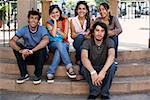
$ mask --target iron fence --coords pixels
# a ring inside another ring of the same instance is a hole
[[[150,9],[149,8],[150,6],[148,5],[150,5],[148,0],[146,1],[147,0],[143,1],[145,0],[140,0],[134,1],[136,0],[132,0],[128,1],[122,1],[120,2],[119,11],[120,9],[119,17],[124,19],[128,19],[143,18],[148,18],[150,14]]]
[[[18,25],[17,22],[17,0],[0,0],[0,19],[2,23],[0,30],[0,44],[4,46],[7,45],[10,39],[15,33]]]

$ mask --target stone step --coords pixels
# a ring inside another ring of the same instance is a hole
[[[148,48],[147,50],[143,50],[131,51],[119,51],[118,54],[118,59],[119,63],[123,63],[135,61],[146,60],[148,60],[146,61],[150,60],[150,51]],[[0,47],[0,59],[15,59],[15,57],[11,48],[9,47]],[[72,61],[74,64],[75,60],[75,53],[74,51],[70,51],[70,53],[69,53]],[[48,63],[50,64],[52,59],[52,55],[54,54],[50,53],[49,55],[49,59],[47,60],[47,64]]]
[[[136,63],[135,62],[131,63],[119,64],[117,69],[116,76],[118,77],[133,76],[145,76],[150,75],[150,63],[148,62],[140,62]],[[0,73],[6,74],[10,74],[19,75],[19,72],[17,64],[12,62],[9,63],[5,62],[0,62]],[[59,65],[58,69],[57,70],[55,75],[58,76],[66,76],[66,70],[64,66],[63,65]],[[30,75],[33,76],[34,70],[34,65],[28,65],[28,68],[27,66]],[[43,76],[46,76],[46,73],[48,69],[49,65],[44,65],[43,72]],[[76,73],[78,73],[79,66],[77,65],[73,65],[74,68]]]
[[[46,83],[45,78],[44,81],[43,79],[41,84],[37,85],[32,84],[32,82],[31,80],[27,81],[23,84],[17,84],[15,81],[15,80],[17,76],[13,75],[2,75],[1,73],[0,78],[0,90],[4,90],[20,92],[38,93],[56,94],[87,94],[88,92],[88,86],[86,82],[84,81],[71,81],[71,80],[60,77],[56,77],[55,80],[56,81],[52,84],[50,84]],[[145,76],[147,77],[133,77],[115,78],[114,80],[111,88],[110,91],[112,94],[134,93],[149,92],[150,90],[150,76]]]

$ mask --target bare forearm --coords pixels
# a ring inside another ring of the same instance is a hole
[[[104,66],[102,70],[102,71],[106,72],[113,63],[114,62],[115,54],[116,53],[111,53],[107,55],[109,56],[108,57]],[[116,52],[114,50],[113,48],[113,52]]]
[[[17,51],[19,51],[21,49],[16,43],[13,39],[11,39],[9,44],[11,48]]]
[[[54,38],[56,36],[57,28],[57,23],[58,22],[54,21],[54,26],[52,30],[51,34]]]
[[[74,39],[78,36],[77,35],[76,33],[71,33],[71,38]]]
[[[34,52],[43,48],[46,47],[46,46],[49,42],[49,40],[47,36],[46,38],[42,39],[38,45],[31,50]]]
[[[85,68],[87,68],[89,72],[92,72],[94,69],[89,59],[88,58],[84,58],[83,57],[82,62]]]
[[[62,38],[67,38],[67,34],[66,34],[63,32],[59,30],[57,30],[58,33],[64,37]]]

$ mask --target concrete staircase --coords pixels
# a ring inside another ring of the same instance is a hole
[[[31,77],[31,79],[25,83],[23,84],[16,84],[15,80],[19,75],[19,71],[17,65],[16,60],[13,53],[11,48],[7,47],[0,47],[0,90],[5,90],[21,92],[41,93],[56,94],[87,94],[88,92],[88,86],[85,80],[81,81],[70,80],[66,75],[66,71],[63,65],[60,65],[56,73],[55,83],[51,84],[46,83],[46,73],[47,69],[50,64],[50,62],[51,56],[48,60],[44,66],[43,71],[42,79],[42,83],[38,85],[33,85],[32,82],[32,78],[34,69],[34,65],[29,65],[28,68],[29,73]],[[150,91],[150,61],[149,63],[150,57],[150,50],[141,50],[137,51],[120,51],[119,54],[119,63],[115,78],[114,79],[111,89],[111,93],[113,94],[134,93],[138,93]],[[74,52],[70,52],[70,56],[71,56],[73,63],[74,61]],[[74,65],[76,72],[78,71],[78,66]]]

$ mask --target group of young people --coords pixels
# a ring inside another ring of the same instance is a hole
[[[49,8],[49,19],[46,23],[46,28],[38,24],[41,17],[40,13],[36,11],[29,11],[28,16],[28,25],[23,27],[17,31],[15,35],[10,41],[10,45],[13,50],[17,60],[20,72],[21,77],[16,80],[17,83],[23,83],[30,78],[27,69],[27,62],[31,62],[35,65],[35,69],[33,81],[34,84],[38,84],[41,83],[41,78],[43,66],[45,61],[47,52],[46,45],[50,52],[54,54],[52,62],[48,69],[47,74],[47,82],[50,83],[54,82],[55,74],[61,60],[64,64],[66,69],[66,73],[69,78],[79,80],[86,79],[89,85],[89,93],[88,100],[95,100],[101,93],[101,98],[105,99],[109,99],[110,94],[109,91],[116,69],[117,62],[118,42],[118,35],[123,31],[117,17],[111,15],[109,9],[109,5],[106,3],[101,3],[98,8],[100,15],[95,21],[91,20],[89,15],[90,11],[86,1],[79,1],[75,8],[75,16],[69,21],[67,17],[62,15],[62,12],[58,5],[51,5]],[[73,46],[76,51],[76,63],[78,63],[80,67],[79,73],[77,74],[75,73],[72,62],[68,53],[69,45],[68,36],[69,30],[70,28],[71,37],[74,41],[73,42]],[[24,41],[23,44],[18,42],[18,39],[22,37]]]

